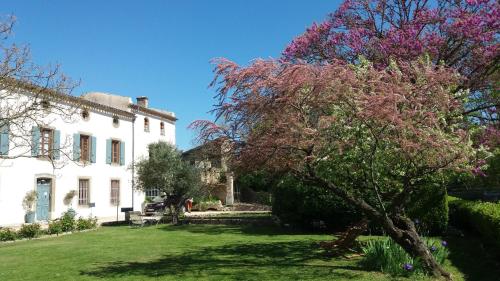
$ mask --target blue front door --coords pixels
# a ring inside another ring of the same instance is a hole
[[[39,221],[44,221],[49,220],[50,201],[51,195],[51,179],[37,179],[37,191],[36,214],[36,219]]]

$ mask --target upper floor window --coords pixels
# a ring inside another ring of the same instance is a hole
[[[144,130],[145,132],[149,132],[150,131],[149,120],[147,117],[145,118],[144,119]]]
[[[86,109],[85,109],[81,111],[81,116],[84,121],[88,121],[90,119],[89,115],[90,117],[89,111]]]
[[[106,163],[108,164],[112,164],[125,165],[125,142],[119,140],[109,139],[107,140],[106,141]]]
[[[60,158],[60,130],[54,130],[49,128],[33,126],[32,129],[32,149],[31,153],[33,157],[37,157],[41,156],[56,160]]]
[[[118,127],[119,125],[119,118],[115,116],[113,118],[113,125],[114,127]]]
[[[44,156],[50,158],[52,158],[52,150],[54,139],[54,137],[53,130],[48,128],[41,128],[40,131],[39,153],[39,156]]]
[[[80,145],[81,155],[80,157],[81,161],[85,162],[89,162],[90,160],[90,137],[87,135],[80,135]]]
[[[40,104],[42,108],[42,109],[47,110],[50,108],[50,102],[47,100],[42,100],[40,103]]]
[[[112,144],[111,146],[112,150],[111,153],[112,155],[111,159],[111,163],[120,164],[120,141],[114,140],[112,140]]]
[[[160,133],[163,137],[165,134],[165,127],[164,122],[161,122],[160,125]]]
[[[79,161],[85,163],[96,163],[96,137],[88,135],[77,133],[73,135],[73,161]]]

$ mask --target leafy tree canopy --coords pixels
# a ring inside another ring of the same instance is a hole
[[[137,189],[144,190],[154,188],[166,193],[172,201],[171,203],[177,207],[184,202],[185,199],[197,195],[201,186],[200,176],[198,170],[181,159],[181,152],[176,149],[173,145],[165,142],[152,143],[148,147],[149,153],[149,157],[140,161],[136,164],[137,174]]]

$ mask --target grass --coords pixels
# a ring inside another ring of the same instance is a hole
[[[167,226],[130,229],[128,226],[106,227],[94,231],[46,239],[0,244],[0,280],[184,280],[393,280],[412,280],[403,278],[395,278],[376,272],[364,270],[360,265],[360,259],[329,258],[316,246],[318,241],[330,239],[328,235],[318,235],[298,233],[270,227],[257,227],[206,225]],[[450,240],[450,258],[445,265],[453,274],[456,280],[497,280],[500,273],[496,269],[494,262],[485,256],[484,249],[475,246],[478,242],[472,239]]]

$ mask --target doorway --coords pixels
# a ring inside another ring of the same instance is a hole
[[[47,178],[37,178],[37,191],[36,214],[36,221],[48,221],[49,217],[51,197],[51,187],[52,183],[51,179]]]

